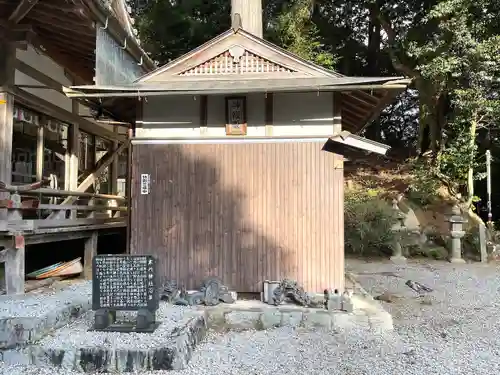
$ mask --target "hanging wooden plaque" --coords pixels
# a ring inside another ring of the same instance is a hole
[[[239,136],[248,134],[247,133],[246,102],[246,97],[242,96],[236,97],[226,97],[226,135],[235,136]]]

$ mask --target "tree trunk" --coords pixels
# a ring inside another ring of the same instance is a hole
[[[473,167],[474,163],[474,155],[470,155],[470,160],[467,177],[467,204],[470,209],[473,203],[474,195],[474,171]],[[474,148],[476,140],[477,124],[476,116],[474,113],[470,126],[470,132],[469,137],[470,135],[469,143],[470,151]]]
[[[368,38],[367,65],[367,72],[369,76],[380,76],[380,64],[379,64],[381,40],[381,24],[378,17],[379,1],[370,7],[369,33]],[[370,124],[366,130],[366,136],[370,139],[377,141],[381,141],[381,131],[380,120],[376,119]]]
[[[416,86],[419,92],[419,130],[418,149],[421,156],[429,150],[432,155],[432,160],[435,161],[442,147],[442,133],[445,122],[445,111],[441,110],[446,101],[444,95],[432,83],[428,82],[421,78],[416,79]]]

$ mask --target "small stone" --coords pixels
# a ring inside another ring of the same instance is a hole
[[[386,291],[387,292],[385,292],[378,296],[375,296],[374,299],[388,303],[394,303],[397,299],[401,298],[400,297],[390,293]]]
[[[431,305],[433,304],[433,300],[431,296],[425,295],[420,297],[420,304],[425,305]]]

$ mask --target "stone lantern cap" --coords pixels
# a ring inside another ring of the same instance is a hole
[[[454,223],[467,223],[467,220],[462,216],[460,208],[459,209],[458,205],[454,205],[452,209],[452,214],[448,219],[449,222],[453,224]]]

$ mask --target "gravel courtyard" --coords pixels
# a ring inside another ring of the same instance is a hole
[[[382,336],[371,335],[367,337],[365,332],[341,332],[332,334],[320,331],[308,332],[286,328],[267,331],[221,334],[212,334],[206,342],[198,347],[187,370],[176,372],[166,372],[162,374],[181,375],[212,374],[251,375],[270,374],[275,375],[310,374],[375,375],[439,374],[443,375],[476,374],[500,374],[500,268],[493,265],[470,264],[454,266],[445,262],[412,261],[407,265],[394,265],[389,262],[349,260],[346,267],[355,274],[365,289],[375,296],[387,292],[393,303],[382,303],[393,315],[395,332]],[[34,374],[57,374],[49,370],[18,368],[0,368],[1,375]],[[408,279],[419,282],[435,290],[422,298],[404,284]]]

